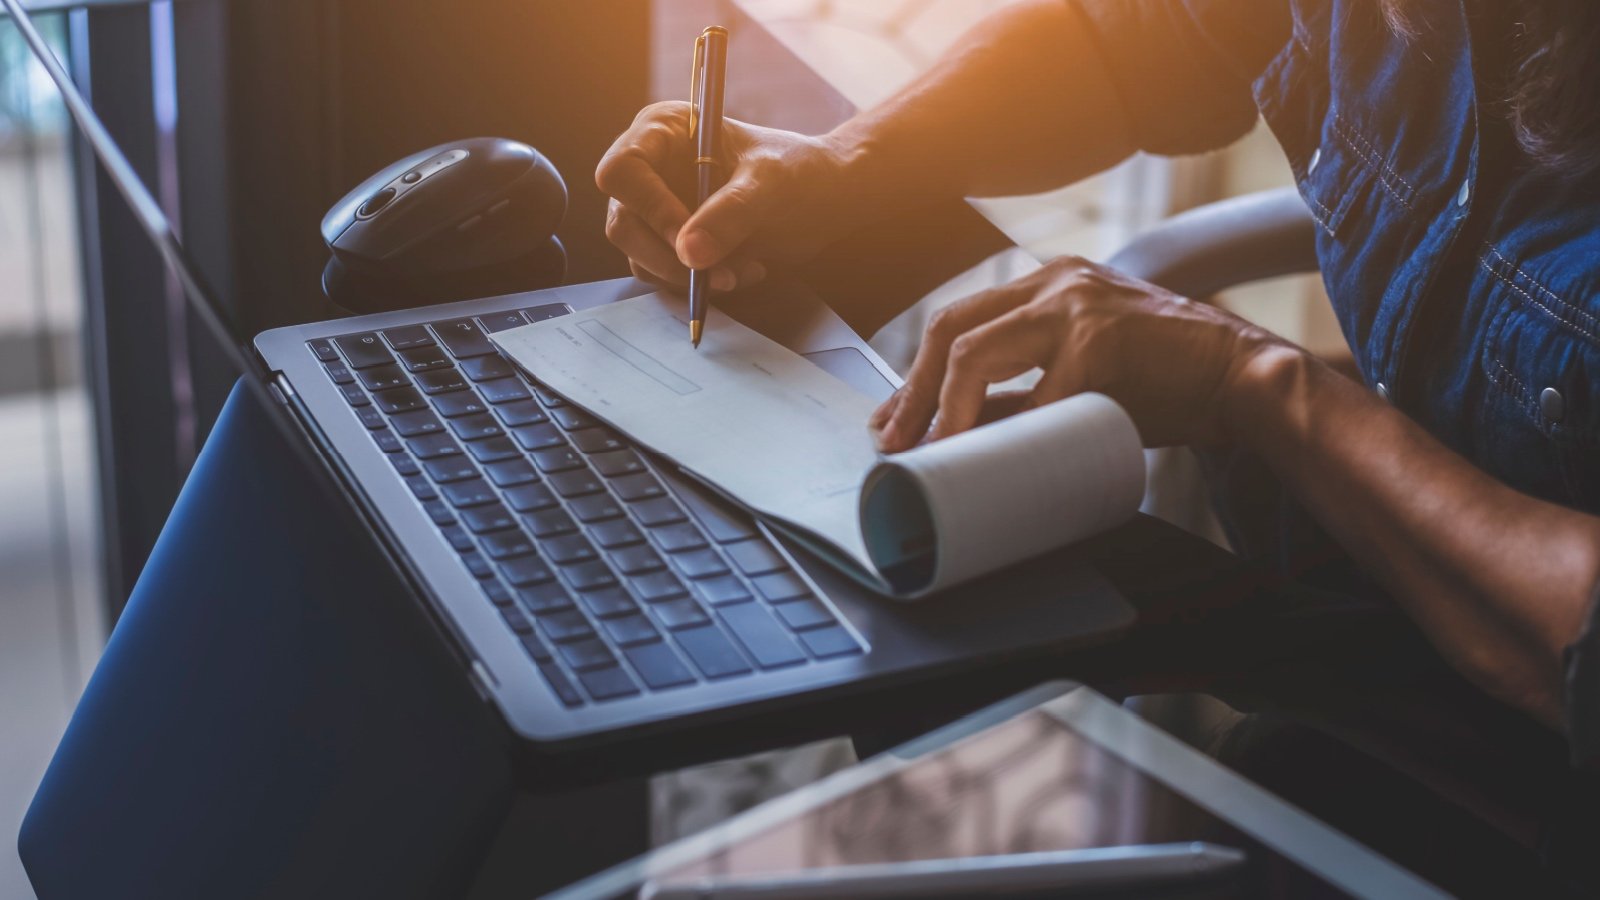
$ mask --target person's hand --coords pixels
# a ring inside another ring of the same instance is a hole
[[[1227,437],[1227,404],[1234,383],[1251,359],[1266,349],[1292,347],[1270,333],[1215,307],[1194,302],[1127,275],[1081,259],[1065,257],[1025,277],[954,303],[934,315],[904,387],[875,411],[870,423],[884,452],[908,449],[924,438],[937,439],[962,432],[990,418],[1093,390],[1111,396],[1131,414],[1146,446],[1219,443]],[[1019,395],[987,396],[989,385],[1041,368],[1038,385]]]
[[[828,137],[810,137],[726,119],[721,150],[723,185],[692,215],[688,207],[694,201],[694,149],[689,137],[687,102],[661,102],[645,108],[602,158],[594,175],[599,188],[612,198],[606,225],[606,236],[627,255],[635,276],[660,284],[683,286],[690,268],[710,269],[710,288],[723,292],[762,281],[771,266],[802,262],[845,233],[849,217],[845,206],[853,194],[844,181],[850,155]]]

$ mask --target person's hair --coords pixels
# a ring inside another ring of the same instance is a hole
[[[1508,49],[1512,56],[1499,97],[1484,99],[1497,100],[1520,146],[1537,165],[1574,178],[1600,171],[1600,3],[1595,0],[1521,0],[1515,4],[1517,24]],[[1412,36],[1428,26],[1416,0],[1378,0],[1392,29]]]

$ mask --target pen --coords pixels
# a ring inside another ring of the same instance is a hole
[[[696,208],[705,203],[715,188],[721,137],[727,41],[727,29],[711,25],[696,39],[692,72],[690,108],[690,136],[695,148],[696,190]],[[710,273],[692,268],[689,274],[690,343],[696,348],[700,343],[707,311],[706,292]]]

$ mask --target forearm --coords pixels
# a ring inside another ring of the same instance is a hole
[[[994,14],[963,37],[940,63],[889,100],[852,118],[830,135],[855,162],[861,194],[885,213],[946,199],[1030,193],[1064,185],[1103,170],[1128,156],[1135,149],[1109,74],[1079,12],[1065,0],[1026,0]]]
[[[1522,495],[1502,485],[1436,441],[1419,426],[1353,382],[1299,351],[1277,346],[1253,356],[1237,378],[1228,414],[1230,434],[1268,461],[1288,486],[1360,565],[1377,576],[1448,658],[1487,690],[1553,724],[1559,720],[1562,650],[1575,638],[1600,575],[1600,519]]]

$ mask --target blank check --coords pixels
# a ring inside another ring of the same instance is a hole
[[[875,403],[805,359],[723,314],[712,314],[700,349],[695,350],[687,339],[687,308],[680,299],[650,294],[499,334],[494,338],[511,357],[554,390],[647,447],[679,463],[759,514],[787,521],[823,537],[859,561],[867,560],[858,518],[858,494],[863,478],[878,458],[865,424]]]

